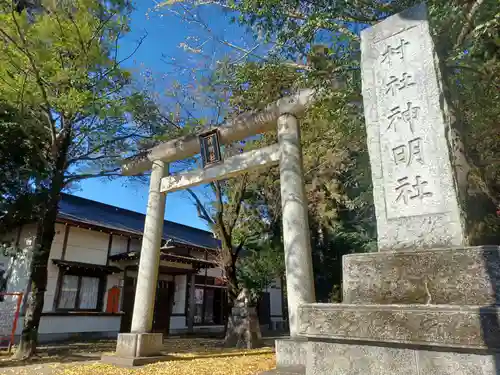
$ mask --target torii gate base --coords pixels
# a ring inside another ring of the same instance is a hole
[[[118,335],[116,354],[104,354],[101,358],[102,362],[121,367],[126,367],[141,366],[154,363],[171,360],[173,357],[162,353],[163,343],[163,335],[160,333],[141,333],[137,334],[133,333],[123,333]]]

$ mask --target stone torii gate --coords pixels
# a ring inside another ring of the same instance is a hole
[[[280,174],[287,295],[290,333],[291,339],[298,336],[298,308],[301,304],[314,302],[315,298],[307,207],[307,202],[305,193],[299,122],[296,116],[304,112],[315,100],[315,90],[305,89],[292,96],[281,99],[258,112],[245,113],[234,120],[213,130],[217,135],[216,141],[221,144],[228,144],[271,130],[277,125],[278,143],[267,147],[236,155],[205,168],[168,176],[168,164],[200,153],[202,136],[187,136],[163,143],[151,149],[144,155],[134,160],[127,159],[122,168],[123,175],[135,175],[151,170],[149,192],[131,328],[131,333],[119,333],[115,355],[103,357],[104,361],[119,364],[137,365],[165,359],[161,355],[163,337],[161,333],[151,333],[165,208],[166,193],[221,179],[225,179],[251,169],[262,168],[279,164]]]

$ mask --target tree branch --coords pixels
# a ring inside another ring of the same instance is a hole
[[[234,228],[237,222],[240,215],[242,205],[244,196],[246,190],[248,175],[246,172],[242,177],[239,187],[236,191],[233,198],[233,203],[235,204],[233,220],[228,224],[228,234],[232,234]]]
[[[99,143],[99,145],[95,147],[86,153],[77,157],[72,158],[68,161],[68,165],[70,165],[81,160],[84,160],[105,147],[112,145],[113,143],[125,140],[129,138],[136,137],[141,137],[148,138],[146,137],[136,133],[131,133],[133,134],[128,134],[118,137]],[[94,160],[92,159],[86,159],[89,160]]]
[[[242,250],[247,238],[248,237],[243,238],[243,239],[235,250],[233,257],[233,261],[236,262],[241,251]]]
[[[106,25],[116,14],[116,12],[112,12],[109,16],[109,17],[99,24],[99,25],[95,31],[92,36],[89,40],[87,44],[87,49],[90,48],[91,45],[96,38],[102,29],[103,30]]]
[[[80,30],[73,17],[70,12],[68,15],[68,16],[70,20],[73,25],[78,36],[79,41],[83,51],[84,52],[86,56],[88,56],[88,52],[86,47],[82,36]]]
[[[118,167],[110,170],[92,174],[92,173],[87,174],[73,175],[66,176],[64,184],[66,185],[72,182],[78,181],[86,179],[98,178],[107,177],[115,177],[124,176],[120,173],[117,173],[122,169]]]
[[[216,199],[216,217],[215,222],[220,224],[220,225],[224,227],[224,222],[223,218],[224,212],[224,207],[222,197],[222,193],[220,183],[219,181],[215,181],[211,183],[211,185],[215,193]],[[224,230],[225,232],[225,227]]]
[[[56,132],[55,123],[51,111],[51,107],[50,103],[48,99],[48,95],[45,89],[41,75],[35,62],[33,57],[29,51],[27,47],[27,43],[22,32],[13,9],[11,13],[13,22],[15,23],[18,34],[22,43],[23,43],[24,49],[20,47],[12,37],[0,28],[0,32],[15,45],[28,59],[35,75],[36,81],[38,86],[41,91],[42,96],[46,106],[45,111],[49,122],[50,134],[54,143],[56,139]]]
[[[215,192],[216,198],[216,207],[215,220],[215,224],[220,232],[220,235],[224,238],[220,238],[220,240],[225,242],[227,247],[231,247],[231,234],[226,225],[224,218],[224,205],[222,195],[222,189],[219,181],[215,181],[211,183],[211,185]]]
[[[469,33],[470,33],[473,28],[474,21],[474,17],[479,8],[482,4],[484,0],[475,0],[471,5],[468,11],[465,15],[465,22],[455,44],[455,48],[460,47]]]
[[[112,67],[108,69],[101,75],[99,75],[99,80],[101,80],[106,77],[109,73],[115,70],[120,65],[124,62],[126,61],[134,55],[140,47],[147,36],[147,32],[146,35],[142,36],[139,40],[136,46],[133,51],[129,55],[117,62],[115,60],[115,65],[114,63]],[[94,87],[99,82],[97,82],[91,87]]]
[[[189,188],[185,190],[192,196],[196,203],[197,210],[200,217],[206,221],[212,227],[215,223],[204,206],[199,198],[193,191],[193,190]]]
[[[116,159],[121,159],[121,155],[101,155],[99,156],[93,157],[87,156],[89,157],[82,157],[75,160],[76,159],[71,159],[72,163],[76,162],[89,161],[95,161],[107,159],[111,160]],[[69,161],[68,164],[69,165],[70,165]]]
[[[360,22],[360,20],[350,16],[342,18],[342,17],[337,19],[333,18],[325,20],[329,26],[327,27],[319,27],[318,29],[328,30],[332,31],[335,30],[348,35],[356,41],[360,40],[359,36],[352,32],[346,27],[338,24],[339,21],[346,22]],[[202,25],[207,31],[213,35],[216,40],[230,47],[245,53],[249,52],[248,50],[242,49],[224,39],[215,36],[210,28],[198,17],[192,17],[191,21]],[[235,11],[239,11],[235,7],[222,3],[216,0],[210,0],[206,1],[194,1],[193,4],[195,7],[205,5],[213,4],[228,10]],[[286,17],[292,19],[307,22],[310,16],[299,11],[289,11],[283,10]],[[188,13],[192,16],[192,12],[184,5],[185,0],[181,0],[177,1],[165,1],[156,7],[160,8],[177,3]],[[252,56],[263,59],[261,56],[251,54]],[[376,22],[372,20],[371,22]],[[311,4],[315,4],[311,2]]]

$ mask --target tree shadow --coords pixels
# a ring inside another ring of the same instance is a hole
[[[266,354],[273,353],[272,348],[259,348],[261,349],[247,350],[241,350],[233,352],[224,353],[224,352],[193,353],[190,355],[180,355],[168,353],[164,354],[169,357],[169,361],[186,361],[198,359],[218,358],[237,357],[246,356],[244,357],[252,356],[256,356]]]
[[[0,359],[0,368],[5,367],[19,367],[31,365],[45,364],[54,363],[61,364],[65,364],[79,362],[86,362],[95,361],[100,359],[100,353],[75,353],[68,349],[66,350],[61,350],[58,354],[50,355],[46,353],[42,353],[38,354],[32,358],[25,360],[16,360],[9,357],[5,359]]]
[[[102,352],[114,350],[116,344],[116,340],[89,340],[84,342],[64,341],[47,345],[41,345],[37,348],[37,352],[35,356],[26,360],[16,360],[7,354],[0,356],[0,368],[5,367],[14,367],[52,363],[61,363],[82,362],[99,360]],[[12,353],[15,354],[15,347]]]
[[[0,356],[0,368],[47,364],[65,364],[81,362],[91,362],[100,361],[102,354],[106,352],[114,352],[116,345],[116,341],[112,340],[91,340],[84,342],[63,342],[47,346],[42,346],[37,349],[37,355],[27,360],[14,360],[9,355]],[[188,337],[172,337],[164,339],[164,347],[163,352],[173,361],[185,361],[197,359],[210,358],[238,357],[243,356],[261,355],[273,352],[274,338],[270,337],[263,339],[263,343],[264,347],[252,350],[248,350],[224,347],[224,340],[220,338],[212,338],[200,337],[196,338]]]

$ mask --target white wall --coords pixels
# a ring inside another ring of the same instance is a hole
[[[170,320],[170,331],[173,332],[180,330],[185,330],[187,329],[186,322],[186,317],[184,316],[172,316]]]
[[[177,275],[175,278],[175,285],[174,304],[172,312],[174,314],[185,314],[185,301],[186,297],[187,279],[187,275]]]
[[[55,316],[46,315],[41,317],[39,332],[40,334],[61,333],[97,332],[118,332],[120,328],[121,315],[109,316],[74,316],[68,315],[64,316],[54,315]],[[21,334],[23,323],[23,318],[21,317],[15,334]]]
[[[64,260],[105,265],[108,253],[109,239],[110,235],[102,232],[69,226],[69,231],[68,238]],[[52,245],[48,267],[48,279],[47,290],[45,294],[43,312],[50,312],[54,311],[54,300],[57,288],[59,269],[57,265],[53,264],[52,259],[61,259],[64,240],[65,228],[65,224],[56,224],[56,235]],[[114,286],[120,286],[120,282],[122,278],[122,274],[108,275],[103,302],[103,312],[106,308],[108,290]],[[113,236],[112,249],[114,244],[116,251],[121,252],[126,251],[127,237]],[[98,319],[103,317],[93,317],[91,318]],[[125,250],[121,251],[124,244]]]
[[[130,252],[140,252],[142,243],[142,240],[137,239],[133,238],[131,239],[130,248]]]
[[[52,245],[49,257],[48,268],[48,272],[47,289],[45,293],[44,299],[44,303],[43,312],[47,312],[53,310],[54,301],[57,284],[59,269],[54,263],[53,265],[52,259],[61,259],[65,235],[66,225],[58,223],[56,223],[56,233]],[[69,234],[73,228],[69,227]]]
[[[207,271],[207,276],[212,277],[222,277],[222,269],[220,268],[208,268]]]
[[[109,234],[101,232],[73,227],[70,227],[65,256],[65,260],[105,265],[108,253],[109,239]],[[98,332],[115,332],[119,330],[121,316],[79,316],[75,315],[57,316],[46,315],[41,318],[40,334],[57,333]],[[18,247],[23,248],[23,253],[16,261],[13,275],[8,285],[8,291],[25,292],[28,284],[30,252],[35,233],[35,225],[23,226]],[[65,224],[56,224],[56,234],[52,245],[48,267],[48,282],[43,312],[51,312],[54,308],[54,300],[57,284],[59,268],[53,264],[52,259],[61,259],[63,248],[65,229]],[[173,314],[185,314],[185,302],[188,276],[184,275],[160,275],[160,279],[170,281],[175,280],[175,288]],[[276,317],[282,314],[280,281],[278,279],[275,286],[268,288],[271,301],[271,313],[273,322],[281,319]],[[112,242],[111,254],[126,252],[128,237],[115,235]],[[107,299],[107,290],[114,286],[120,286],[123,274],[108,275],[103,304],[103,310],[105,311]],[[187,329],[185,316],[171,316],[171,331]],[[218,268],[207,269],[207,276],[216,277],[222,277],[222,270]],[[132,238],[129,251],[140,251],[141,241]],[[0,256],[0,265],[8,266],[11,259]],[[196,327],[197,330],[216,330],[220,327]],[[204,252],[191,252],[192,255],[204,259]],[[17,231],[8,235],[12,239],[17,238]],[[18,325],[18,332],[22,327],[22,318]],[[129,276],[136,276],[136,272],[128,272]],[[200,270],[199,275],[205,275],[205,270]]]
[[[190,251],[190,256],[204,260],[205,260],[205,252],[193,250]]]
[[[35,236],[36,227],[33,225],[26,225],[21,228],[20,234],[17,229],[11,233],[6,234],[2,237],[2,241],[10,242],[14,246],[19,234],[18,250],[19,252],[13,257],[0,254],[0,268],[7,272],[10,267],[11,272],[7,284],[6,292],[18,292],[25,293],[28,284],[31,259],[31,251]]]
[[[60,223],[56,223],[55,228],[55,234],[51,248],[50,257],[52,259],[60,259],[62,255],[65,233],[66,225]]]
[[[118,332],[120,327],[121,315],[111,316],[54,316],[46,315],[41,318],[39,334],[91,332]],[[76,261],[87,261],[93,263],[105,264],[108,244],[108,236],[100,232],[82,230],[78,228],[71,227],[69,233],[66,259]],[[15,260],[12,276],[7,284],[9,292],[26,292],[29,279],[29,271],[31,251],[36,229],[35,225],[25,225],[22,229],[18,247],[23,251]],[[53,264],[52,259],[61,259],[66,225],[57,223],[55,229],[56,233],[52,245],[49,257],[48,270],[48,283],[44,301],[44,312],[48,312],[53,310],[54,299],[57,283],[59,268]],[[107,289],[119,283],[120,275],[110,275]],[[4,263],[7,268],[12,261],[10,257],[0,257],[0,264]],[[17,327],[16,333],[20,335],[23,325],[23,317],[20,317]],[[6,240],[10,238],[15,240],[18,231],[2,238]],[[10,308],[15,305],[7,302],[1,305],[6,308]],[[86,253],[87,248],[91,250]],[[89,256],[91,253],[94,257]]]
[[[273,285],[266,290],[270,293],[270,312],[271,316],[282,316],[282,305],[281,284],[279,279],[277,279]]]
[[[117,235],[113,235],[112,237],[112,241],[110,255],[120,254],[121,253],[125,253],[127,250],[128,237]]]
[[[29,281],[29,277],[32,249],[34,243],[35,233],[36,229],[34,225],[26,225],[21,228],[21,232],[17,229],[11,233],[2,236],[1,240],[7,242],[14,247],[11,254],[4,256],[2,252],[0,255],[0,267],[4,272],[3,277],[8,277],[5,293],[21,293],[26,294]],[[4,317],[0,321],[0,334],[3,335],[11,331],[18,303],[23,301],[22,297],[18,296],[6,296],[0,304],[0,315]],[[17,252],[15,249],[16,241],[18,240],[17,247]]]
[[[71,227],[69,234],[66,251],[65,260],[72,261],[96,264],[105,265],[107,260],[109,241],[109,234],[92,230]]]

